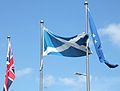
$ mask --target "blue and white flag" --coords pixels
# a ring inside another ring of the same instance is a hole
[[[89,8],[88,10],[89,23],[90,27],[90,28],[93,41],[96,52],[101,63],[105,63],[109,68],[114,68],[118,66],[117,64],[115,65],[111,64],[107,61],[105,59],[104,55],[102,51],[101,42],[97,32],[97,30],[91,15],[90,12]]]
[[[44,27],[44,49],[43,56],[50,55],[59,55],[69,57],[77,57],[86,56],[86,47],[88,40],[89,36],[86,34],[85,33],[79,34],[73,37],[67,38],[62,37],[55,35],[52,33],[48,31],[49,30]],[[91,52],[89,47],[89,49],[89,55]]]

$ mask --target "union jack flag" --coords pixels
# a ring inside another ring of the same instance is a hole
[[[9,36],[8,39],[8,45],[7,58],[6,64],[7,66],[5,78],[5,83],[4,84],[3,91],[8,91],[8,90],[15,78],[14,64],[13,56],[11,47],[10,38]]]

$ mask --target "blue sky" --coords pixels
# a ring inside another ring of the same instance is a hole
[[[39,75],[40,53],[40,25],[39,23],[41,19],[43,19],[46,27],[56,34],[62,36],[69,37],[85,31],[85,17],[84,0],[58,0],[60,1],[52,0],[5,0],[1,0],[0,3],[0,87],[1,91],[2,91],[5,77],[6,65],[7,43],[7,36],[10,35],[11,37],[11,43],[13,51],[14,60],[15,64],[16,78],[11,87],[9,91],[39,91]],[[89,0],[89,7],[100,36],[102,43],[104,53],[107,60],[111,63],[116,63],[120,64],[120,42],[120,14],[119,10],[120,6],[119,7],[120,0],[112,0],[108,2],[107,0],[99,0],[97,1],[93,0]],[[48,56],[44,58],[44,91],[81,91],[79,90],[85,91],[85,77],[79,77],[74,75],[75,72],[80,72],[85,74],[85,57],[79,58],[70,58],[55,56]],[[94,46],[90,40],[90,46],[93,52],[90,56],[90,65],[91,87],[91,91],[116,91],[120,90],[120,67],[114,69],[110,69],[105,65],[100,63],[95,52]]]

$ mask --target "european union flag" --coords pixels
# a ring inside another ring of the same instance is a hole
[[[69,57],[77,57],[86,56],[86,45],[88,41],[89,36],[87,35],[89,34],[81,33],[83,34],[79,34],[73,37],[67,38],[58,36],[54,34],[49,31],[44,27],[44,50],[43,54],[44,56],[49,55],[57,55]],[[89,49],[89,55],[91,52],[89,47]]]
[[[104,55],[102,51],[101,42],[97,32],[97,30],[91,15],[89,9],[88,10],[89,24],[91,32],[94,45],[96,52],[101,63],[105,63],[109,68],[114,68],[118,66],[117,64],[115,65],[111,64],[107,61],[105,59]]]

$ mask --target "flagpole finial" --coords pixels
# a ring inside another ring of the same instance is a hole
[[[41,19],[40,23],[44,23],[43,19],[42,21]]]
[[[88,5],[88,1],[86,0],[84,4],[84,5]]]
[[[10,39],[10,36],[7,36],[8,39]]]

